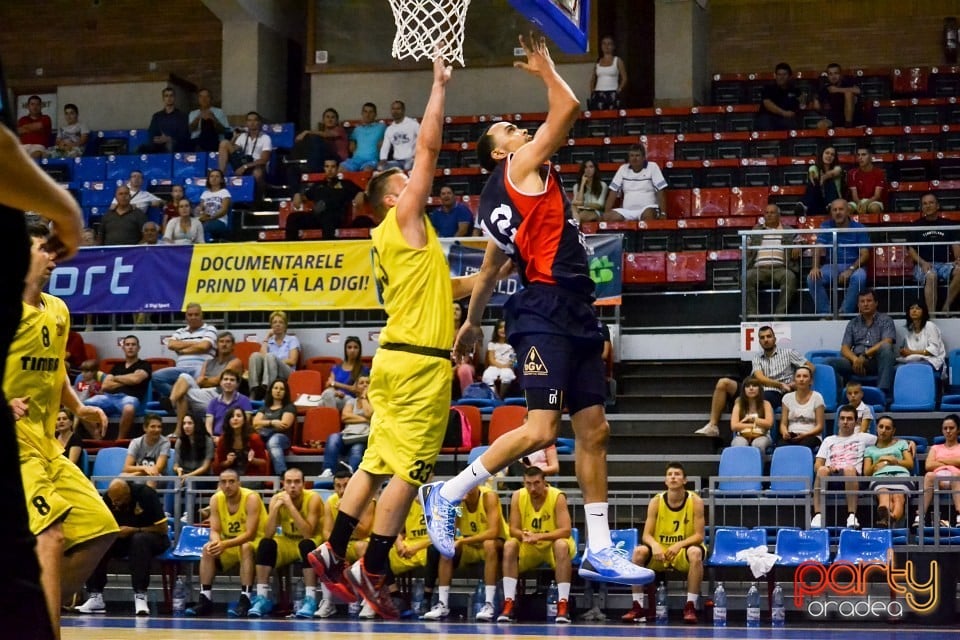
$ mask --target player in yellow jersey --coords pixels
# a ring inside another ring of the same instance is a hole
[[[510,506],[510,538],[504,545],[503,571],[504,605],[497,622],[511,622],[515,619],[514,603],[519,575],[545,563],[549,564],[555,571],[559,595],[556,622],[563,625],[570,622],[567,605],[571,586],[572,562],[576,549],[572,534],[571,518],[565,495],[556,488],[548,485],[542,469],[531,465],[524,470],[524,487],[514,492]]]
[[[81,404],[67,378],[64,357],[69,326],[69,311],[63,301],[42,291],[55,266],[54,255],[47,246],[49,230],[43,223],[31,223],[27,229],[32,241],[30,267],[23,295],[22,318],[8,353],[3,389],[13,411],[19,448],[20,469],[25,493],[30,529],[37,539],[37,555],[41,569],[41,582],[54,631],[58,630],[61,594],[78,591],[113,542],[119,529],[112,515],[94,487],[78,468],[63,456],[63,448],[55,436],[56,415],[62,404],[84,422],[106,427],[106,417],[101,410]]]
[[[316,575],[304,558],[322,541],[322,527],[325,517],[325,506],[322,497],[317,492],[304,492],[304,474],[299,468],[290,467],[283,473],[283,489],[271,498],[263,537],[258,544],[256,555],[256,593],[248,613],[248,617],[263,617],[271,612],[275,603],[269,598],[269,579],[272,571],[296,562],[303,561],[303,577],[306,593],[302,606],[296,613],[296,617],[311,618],[316,610]],[[277,535],[278,528],[282,535]]]
[[[431,475],[447,424],[452,374],[450,355],[453,339],[452,300],[471,294],[475,277],[454,279],[451,287],[449,267],[436,234],[423,209],[429,195],[441,145],[445,91],[452,72],[439,57],[433,63],[433,83],[417,139],[414,165],[409,178],[400,169],[388,170],[374,177],[368,185],[368,200],[381,223],[372,231],[374,276],[388,318],[374,359],[368,396],[374,408],[368,445],[361,466],[347,487],[329,540],[308,556],[319,576],[337,596],[348,601],[361,595],[380,617],[397,618],[399,614],[385,584],[389,553],[419,487]],[[377,503],[372,535],[363,558],[346,569],[342,562],[359,515],[384,480],[390,479]]]
[[[428,592],[432,592],[432,576],[439,576],[438,603],[422,617],[428,620],[444,619],[449,615],[449,593],[454,569],[484,562],[485,601],[477,615],[477,621],[492,621],[495,615],[494,606],[497,579],[500,571],[500,562],[504,541],[510,536],[496,492],[485,486],[478,486],[470,490],[460,504],[461,512],[456,521],[456,525],[461,534],[455,541],[456,553],[453,559],[442,557],[432,545],[428,551],[430,559],[428,566]],[[437,572],[430,571],[431,566],[437,566]]]
[[[632,561],[639,566],[645,566],[657,572],[663,572],[671,569],[687,574],[688,591],[684,614],[684,622],[695,625],[698,621],[697,608],[703,575],[703,564],[705,556],[704,538],[705,526],[703,501],[696,493],[687,490],[685,470],[681,464],[673,462],[667,465],[665,480],[667,490],[653,497],[649,504],[641,541],[634,551]],[[623,621],[646,622],[646,611],[642,587],[634,587],[633,592],[633,609],[623,616]]]
[[[219,476],[218,490],[210,499],[210,528],[209,541],[204,545],[199,568],[201,589],[197,605],[187,610],[188,615],[209,615],[212,611],[212,583],[217,571],[227,571],[240,563],[241,594],[236,606],[227,612],[232,617],[245,617],[251,605],[249,593],[254,580],[256,548],[263,536],[268,517],[260,495],[252,490],[241,486],[238,472],[231,468],[222,470]]]

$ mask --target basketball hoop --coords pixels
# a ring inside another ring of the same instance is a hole
[[[438,55],[448,62],[458,62],[461,66],[465,66],[463,58],[463,43],[466,15],[470,0],[389,0],[397,28],[392,49],[392,56],[398,59],[409,58],[416,60],[425,59],[432,60]]]

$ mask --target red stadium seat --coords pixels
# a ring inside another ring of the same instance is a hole
[[[666,281],[676,283],[695,283],[706,282],[706,265],[707,257],[705,251],[690,251],[686,252],[671,252],[666,255]]]
[[[295,437],[297,444],[291,446],[290,451],[298,455],[318,455],[323,453],[326,440],[331,435],[340,431],[341,427],[340,415],[336,408],[329,407],[315,407],[307,410],[304,417],[303,423],[299,437]]]
[[[625,253],[623,259],[623,284],[656,284],[666,282],[666,265],[664,252],[643,252],[641,253]]]
[[[710,188],[700,189],[694,188],[692,192],[691,215],[694,217],[725,217],[730,215],[730,208],[731,190],[728,188]]]

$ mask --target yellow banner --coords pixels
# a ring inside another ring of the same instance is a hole
[[[372,275],[369,240],[329,242],[295,242],[194,245],[183,305],[197,302],[206,310],[318,309],[367,309],[380,308]]]

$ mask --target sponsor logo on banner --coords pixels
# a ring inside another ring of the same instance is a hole
[[[755,355],[762,352],[758,337],[760,327],[770,326],[776,335],[778,347],[790,347],[792,340],[792,325],[788,322],[741,322],[740,327],[740,354],[741,360],[752,361]]]

